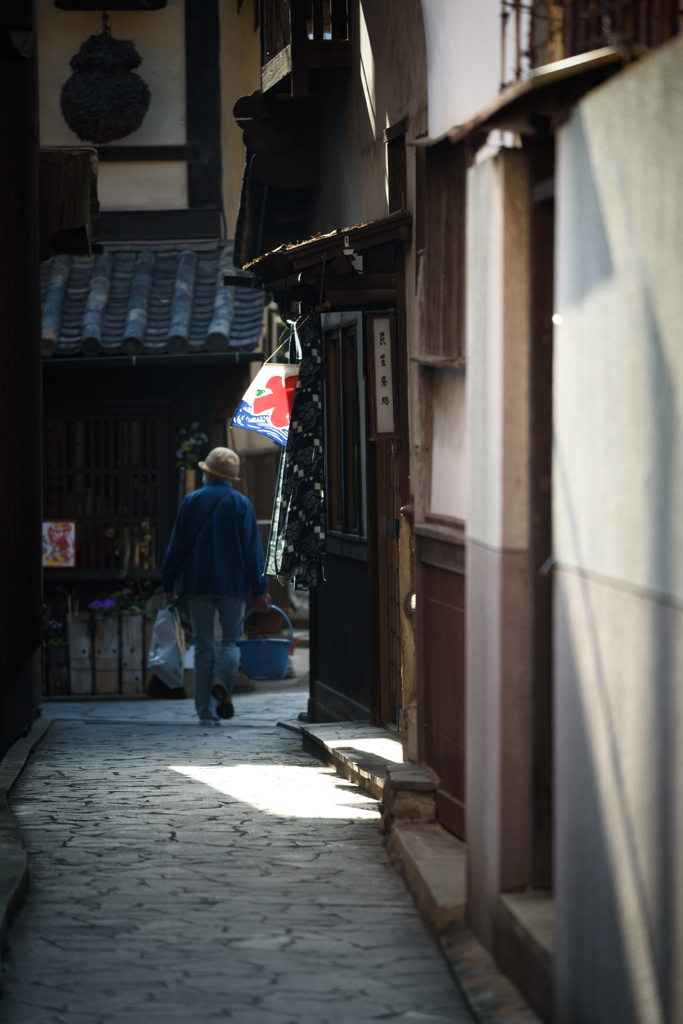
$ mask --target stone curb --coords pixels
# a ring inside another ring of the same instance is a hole
[[[28,865],[27,854],[23,847],[18,826],[9,806],[9,795],[33,751],[46,734],[55,720],[41,717],[33,725],[27,736],[15,742],[0,764],[0,946],[5,943],[12,918],[25,900],[28,889]]]
[[[301,735],[302,731],[302,727],[300,722],[294,721],[278,721],[276,724],[277,727],[285,729],[296,733]]]
[[[466,905],[466,845],[437,824],[394,823],[385,840],[388,857],[403,878],[419,909],[435,937],[448,966],[469,1008],[478,1024],[541,1024],[540,1020],[508,977],[502,973],[492,956],[478,940],[465,921]]]
[[[354,738],[393,738],[385,730],[362,723],[331,723],[308,725],[304,723],[301,729],[303,750],[335,769],[340,775],[369,793],[378,800],[382,799],[384,786],[387,776],[387,767],[400,762],[389,762],[386,758],[356,750],[353,745]],[[397,755],[402,758],[402,748],[397,741]],[[341,736],[334,734],[341,732]]]
[[[439,946],[471,1012],[479,1024],[542,1024],[541,1020],[528,1004],[514,984],[500,969],[491,955],[479,941],[464,921],[459,921],[435,933]]]

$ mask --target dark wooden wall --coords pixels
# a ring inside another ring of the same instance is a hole
[[[425,761],[441,778],[441,787],[437,794],[437,806],[439,821],[458,836],[465,839],[465,584],[463,548],[424,537],[418,537],[418,597],[417,608],[420,643],[418,648],[419,670],[422,685],[420,689],[420,748]]]
[[[3,129],[0,150],[0,288],[0,477],[3,486],[0,495],[0,758],[33,719],[40,697],[41,607],[41,501],[40,312],[38,268],[38,187],[37,52],[35,46],[30,56],[21,55],[6,29],[0,35],[0,123]],[[35,24],[35,9],[31,0],[7,0],[2,6],[2,24],[31,33]]]
[[[312,617],[318,624],[315,652],[311,651],[311,698],[315,702],[314,721],[324,721],[328,717],[355,720],[370,719],[371,698],[367,547],[362,542],[346,541],[347,545],[355,548],[355,558],[329,552],[333,544],[328,535],[328,553],[324,557],[325,583],[311,591]]]

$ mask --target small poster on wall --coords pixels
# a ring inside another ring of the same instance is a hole
[[[76,564],[76,525],[74,521],[54,520],[50,521],[43,521],[42,528],[43,556],[42,563],[44,568],[74,568]]]

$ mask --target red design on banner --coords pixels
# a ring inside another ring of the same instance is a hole
[[[267,386],[273,393],[255,398],[253,406],[255,415],[272,410],[270,418],[273,425],[279,428],[289,425],[291,413],[298,376],[291,376],[285,379],[283,387],[283,378],[279,376],[273,376],[267,381]]]

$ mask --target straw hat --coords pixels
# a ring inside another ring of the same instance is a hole
[[[230,449],[223,447],[216,447],[207,456],[205,461],[200,461],[198,464],[201,469],[223,479],[231,481],[239,481],[239,476],[240,460],[238,455]]]

